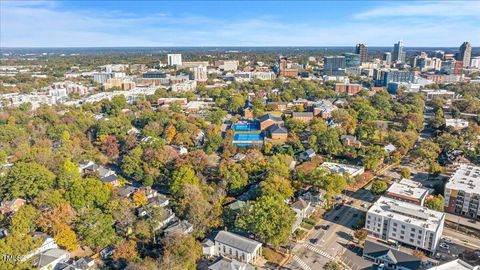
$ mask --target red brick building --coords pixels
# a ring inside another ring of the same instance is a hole
[[[346,93],[349,95],[355,95],[359,93],[361,89],[361,85],[357,84],[335,83],[335,92],[340,93]]]

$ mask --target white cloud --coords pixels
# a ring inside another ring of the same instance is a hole
[[[427,16],[442,17],[447,17],[470,16],[480,17],[480,2],[476,1],[466,1],[444,2],[438,1],[436,2],[406,3],[397,3],[378,7],[356,14],[354,17],[358,19],[366,19],[384,17],[407,17],[418,16],[423,17]]]
[[[465,40],[471,40],[474,46],[479,46],[473,38],[480,36],[479,18],[452,16],[442,18],[425,18],[424,16],[387,18],[365,19],[374,17],[384,9],[401,14],[409,13],[407,6],[381,7],[357,14],[363,20],[352,20],[324,21],[320,18],[307,18],[300,22],[266,14],[254,17],[237,17],[233,15],[228,18],[202,16],[198,15],[172,14],[166,10],[156,10],[149,14],[137,15],[134,11],[124,12],[113,9],[107,12],[101,12],[94,10],[63,10],[55,3],[48,2],[44,3],[38,2],[27,4],[20,4],[9,2],[0,2],[2,6],[0,16],[0,47],[64,47],[139,46],[339,46],[352,45],[358,42],[366,42],[371,46],[380,46],[389,45],[400,39],[405,40],[407,46],[457,46]],[[431,4],[421,4],[423,11]],[[463,3],[456,2],[458,7]]]

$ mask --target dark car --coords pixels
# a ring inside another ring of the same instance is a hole
[[[326,225],[322,228],[325,230],[328,230],[330,227],[330,225]]]
[[[316,244],[318,241],[318,239],[314,238],[315,239],[310,239],[310,241],[312,244]]]
[[[336,221],[340,219],[340,217],[339,216],[335,216],[334,219],[334,221]]]
[[[339,210],[342,206],[341,204],[337,204],[335,207],[335,210]]]
[[[354,213],[353,215],[354,219],[356,217],[358,217],[358,213]]]

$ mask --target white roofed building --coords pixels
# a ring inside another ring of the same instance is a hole
[[[435,251],[442,236],[445,218],[445,214],[440,212],[436,211],[414,204],[382,196],[375,202],[367,212],[365,228],[371,236],[387,241],[397,241],[410,246],[431,252]]]

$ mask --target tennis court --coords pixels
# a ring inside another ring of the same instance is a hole
[[[233,137],[234,142],[237,141],[263,141],[263,135],[261,134],[242,133],[241,133],[237,133],[239,134],[234,134],[234,139]]]
[[[254,131],[259,130],[259,125],[256,123],[237,123],[233,125],[233,129],[236,131]]]

